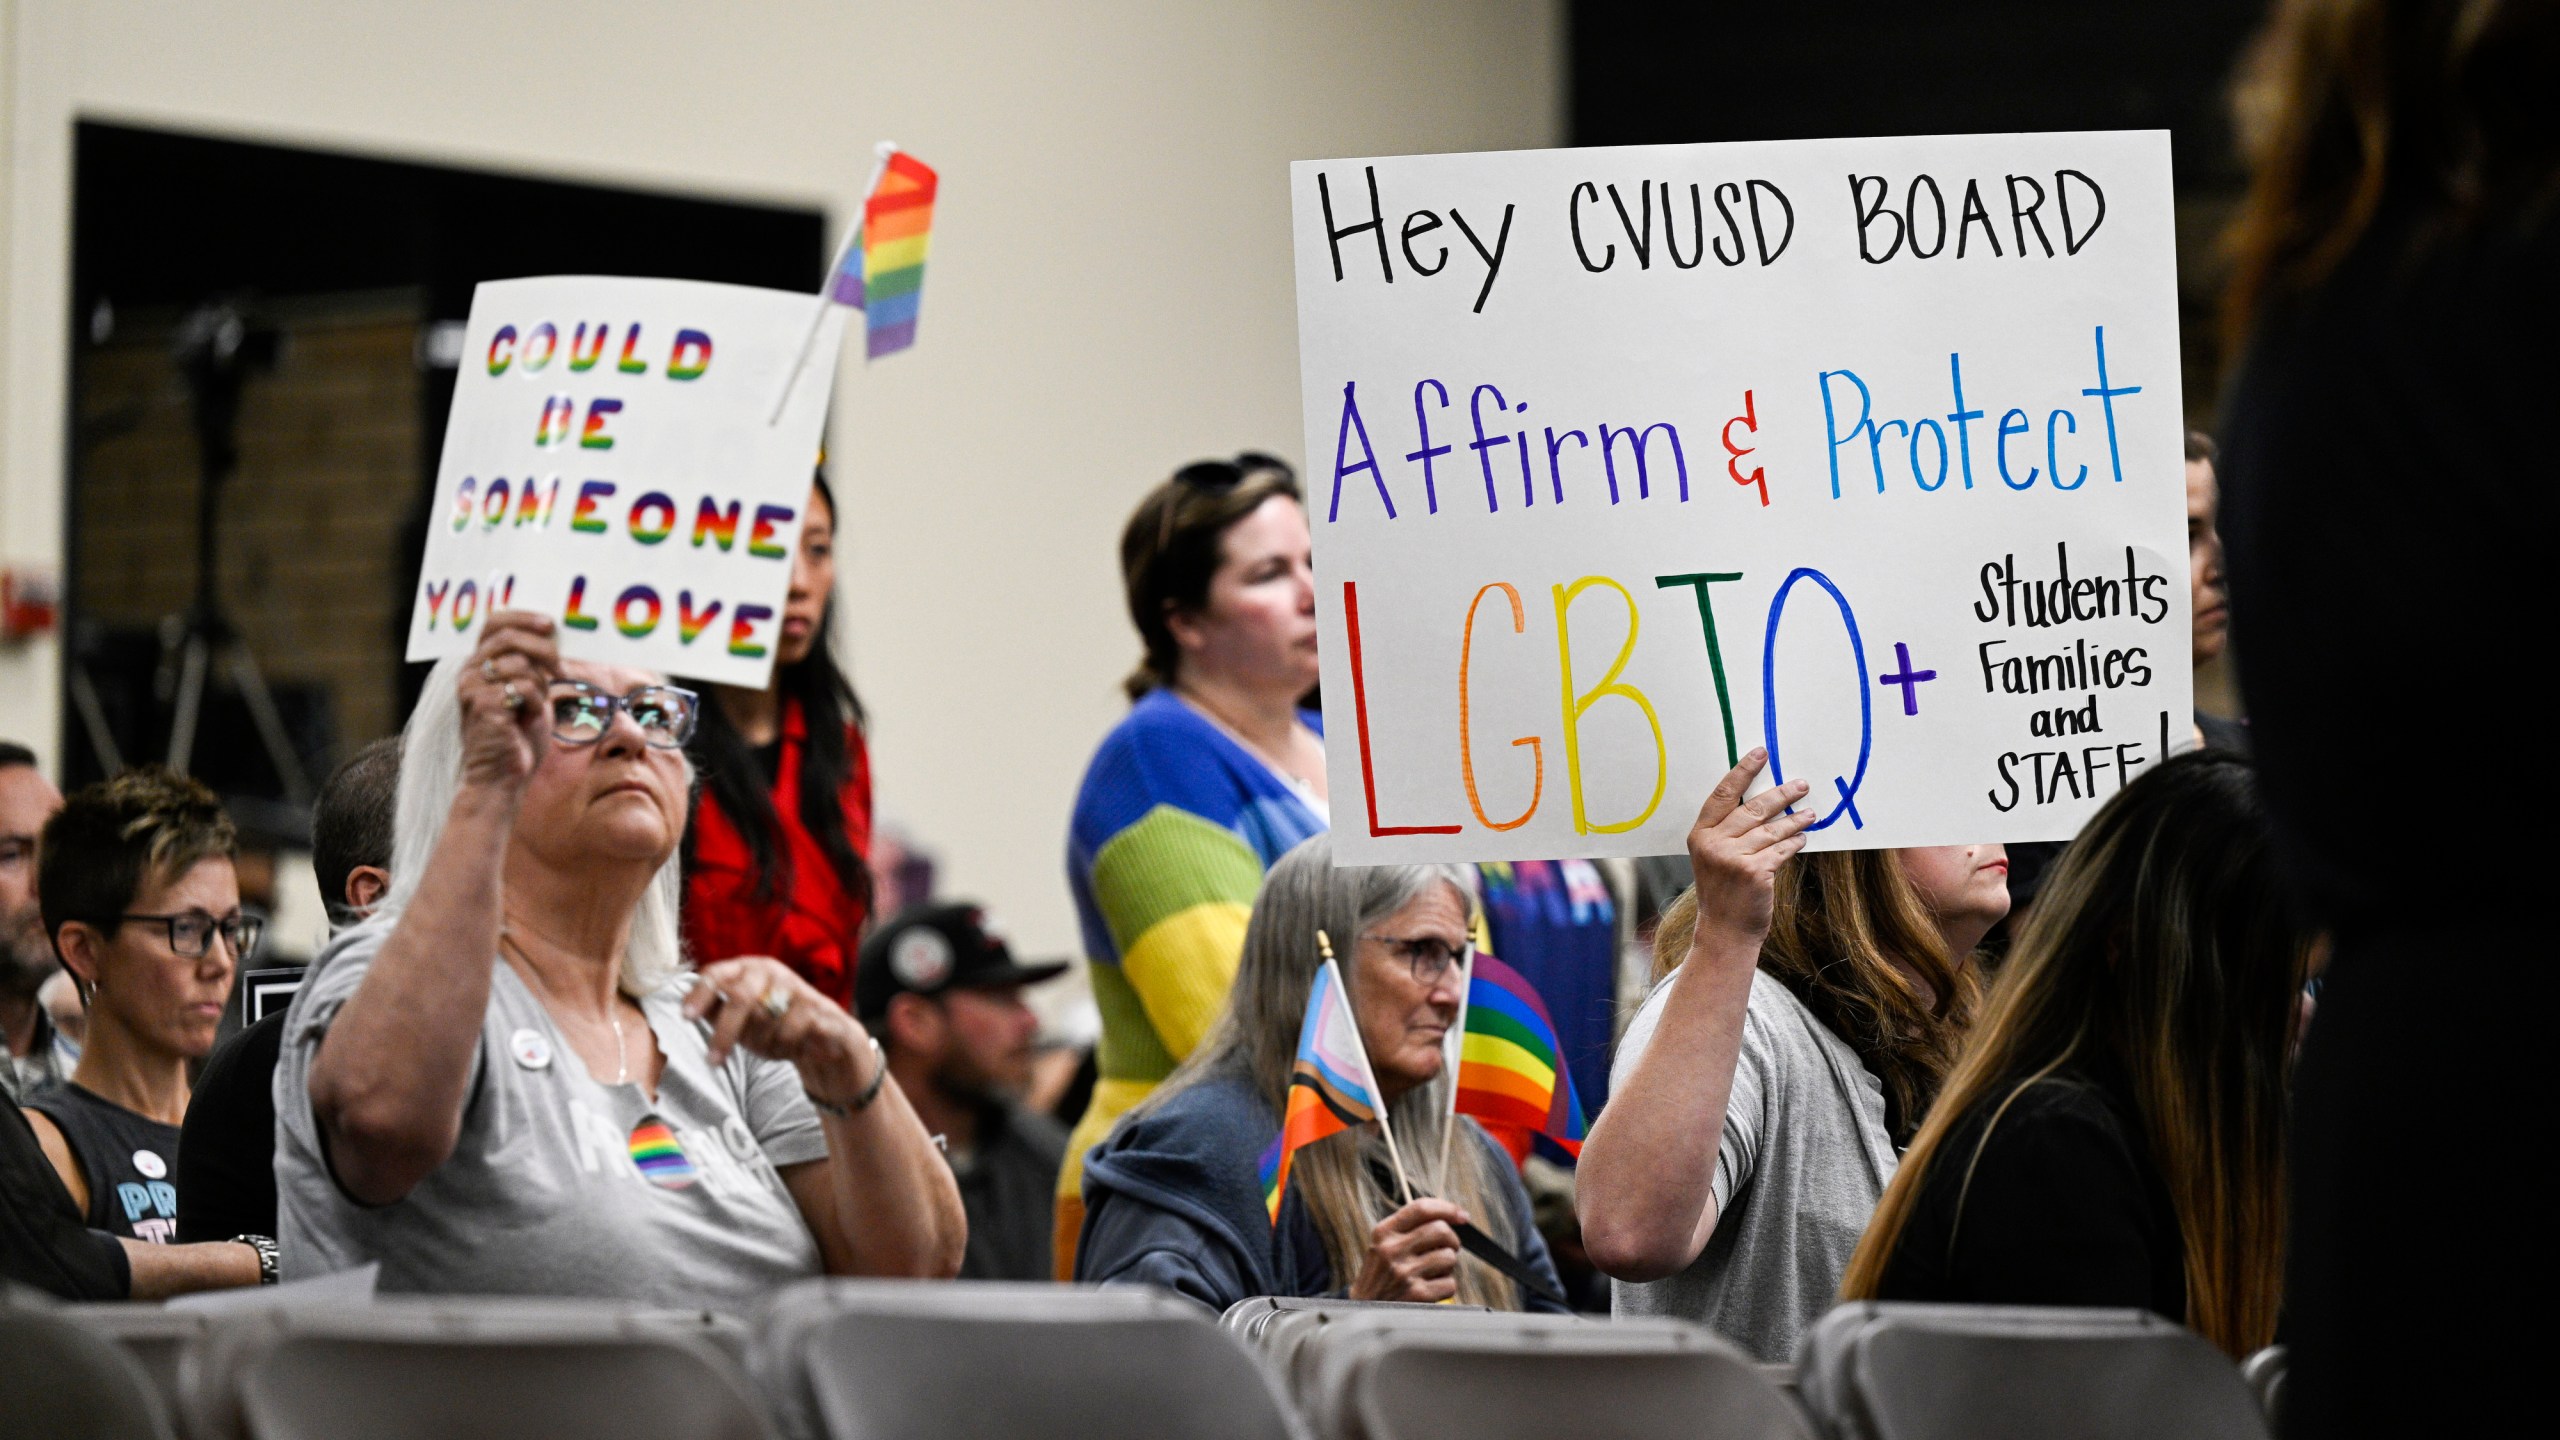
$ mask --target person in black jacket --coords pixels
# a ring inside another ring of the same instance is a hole
[[[2176,758],[2135,780],[2102,808],[2052,871],[2045,898],[2001,971],[1964,1055],[1898,1168],[1842,1284],[1846,1298],[2146,1308],[2189,1325],[2238,1359],[2273,1340],[2282,1284],[2286,1087],[2310,947],[2278,885],[2267,817],[2248,761],[2208,751]]]

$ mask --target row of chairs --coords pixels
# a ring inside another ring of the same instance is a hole
[[[0,1305],[0,1440],[39,1435],[66,1440],[423,1440],[490,1435],[666,1440],[1207,1436],[1254,1440],[1451,1440],[1690,1437],[1705,1440],[2265,1440],[2268,1430],[2250,1386],[2281,1385],[2281,1364],[2262,1356],[2250,1380],[2189,1331],[2141,1313],[1879,1305],[1843,1305],[1809,1335],[1799,1370],[1760,1365],[1704,1328],[1669,1320],[1586,1321],[1449,1307],[1267,1299],[1242,1302],[1219,1320],[1164,1292],[1022,1285],[817,1281],[780,1291],[753,1320],[600,1302],[417,1298],[210,1313],[140,1306]]]

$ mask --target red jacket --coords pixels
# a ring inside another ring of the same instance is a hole
[[[864,903],[846,890],[824,852],[800,820],[798,792],[808,730],[799,702],[786,698],[782,712],[780,757],[771,796],[791,863],[791,883],[768,900],[758,901],[752,853],[736,824],[722,812],[707,787],[701,791],[695,809],[693,863],[685,891],[681,926],[688,953],[698,965],[742,955],[767,955],[781,959],[823,992],[851,1009],[856,955],[866,913]],[[871,787],[866,750],[859,729],[847,726],[848,773],[840,794],[847,837],[857,859],[867,857],[871,825]]]

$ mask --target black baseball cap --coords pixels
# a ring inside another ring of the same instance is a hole
[[[924,903],[907,908],[874,931],[860,947],[855,984],[856,1011],[867,1021],[885,1014],[893,997],[903,992],[931,998],[953,989],[1035,984],[1057,977],[1070,967],[1063,961],[1023,965],[1015,961],[1004,939],[992,932],[983,908],[969,903]]]

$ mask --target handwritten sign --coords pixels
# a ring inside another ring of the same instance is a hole
[[[1307,455],[1337,845],[1344,863],[1676,853],[1706,791],[1743,751],[1765,744],[1774,777],[1809,781],[1818,849],[2067,838],[2124,781],[2190,741],[2192,705],[2171,174],[2165,132],[1753,143],[1302,162],[1292,172]]]
[[[470,650],[489,613],[506,607],[554,615],[564,654],[747,687],[765,684],[817,455],[843,323],[834,307],[777,423],[767,424],[805,335],[815,297],[738,286],[654,279],[559,277],[482,283],[474,294],[406,655],[414,661]]]

